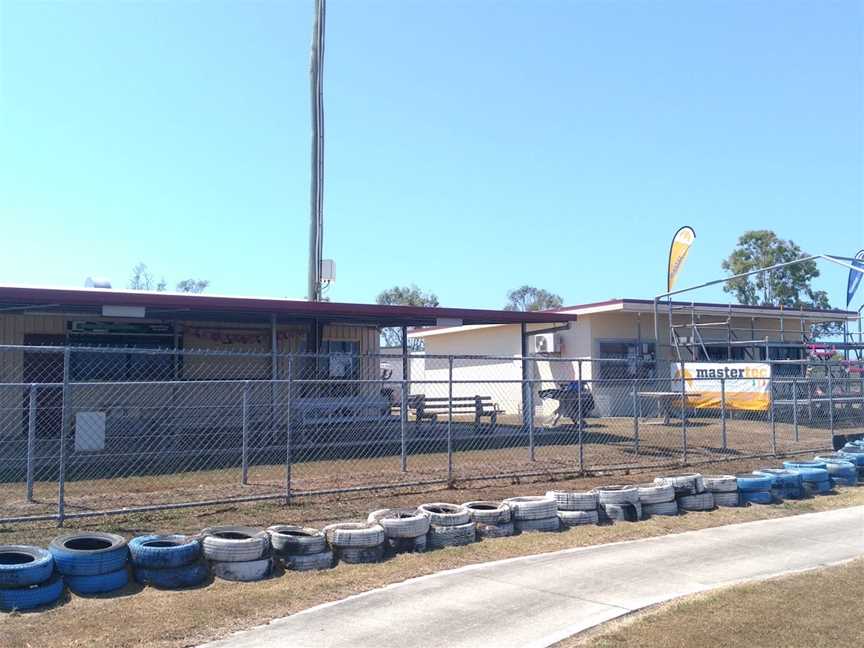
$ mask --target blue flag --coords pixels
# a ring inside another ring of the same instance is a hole
[[[864,276],[861,271],[864,270],[864,250],[860,250],[855,256],[855,260],[851,263],[855,267],[862,270],[857,270],[850,269],[847,287],[847,308],[848,308]]]

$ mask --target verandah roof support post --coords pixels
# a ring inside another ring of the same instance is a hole
[[[408,353],[407,332],[407,326],[401,326],[402,377],[400,393],[400,438],[401,442],[400,461],[400,468],[403,473],[407,471],[407,442],[406,438],[407,420],[408,398],[410,365]]]

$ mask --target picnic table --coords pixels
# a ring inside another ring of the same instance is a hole
[[[671,421],[671,415],[673,408],[673,404],[676,400],[680,401],[683,398],[682,416],[686,419],[686,414],[687,400],[690,398],[699,398],[702,394],[697,392],[665,391],[639,391],[636,398],[645,397],[650,398],[654,400],[658,403],[658,407],[663,416],[662,421],[646,421],[646,424],[658,424],[669,425]]]

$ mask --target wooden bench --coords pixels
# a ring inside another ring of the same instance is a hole
[[[491,396],[483,396],[479,395],[460,397],[430,397],[421,394],[409,396],[408,405],[410,410],[414,412],[416,422],[420,423],[424,420],[437,421],[439,415],[447,416],[452,409],[453,414],[461,414],[468,413],[474,415],[474,421],[477,426],[481,423],[482,418],[489,418],[493,429],[497,424],[497,415],[505,412],[493,401]]]

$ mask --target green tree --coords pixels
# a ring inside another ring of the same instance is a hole
[[[514,311],[535,311],[559,308],[563,305],[562,298],[558,295],[542,289],[527,285],[524,285],[519,288],[508,291],[507,295],[508,303],[504,306],[505,310]]]
[[[129,282],[128,287],[135,290],[163,292],[167,290],[167,282],[164,277],[156,280],[146,264],[141,261],[133,267]],[[176,284],[176,292],[197,293],[202,293],[209,285],[209,280],[203,279],[188,278],[180,281]]]
[[[724,284],[724,292],[734,293],[738,302],[747,305],[782,306],[792,308],[827,309],[831,307],[826,291],[813,289],[810,282],[821,275],[814,259],[781,268],[730,280]],[[734,250],[722,263],[722,267],[730,276],[750,272],[781,263],[793,261],[809,255],[791,240],[780,239],[772,230],[752,230],[741,235]],[[821,334],[836,332],[836,327],[823,324],[817,332]]]
[[[204,292],[209,285],[209,280],[189,278],[179,281],[176,285],[177,292],[193,293],[198,294]]]
[[[439,301],[435,293],[423,291],[413,284],[409,286],[395,286],[378,294],[375,303],[383,305],[403,305],[427,307],[439,307]],[[402,343],[401,329],[394,327],[382,328],[382,336],[385,347],[400,347]],[[409,340],[409,347],[414,351],[422,349],[422,340]]]

